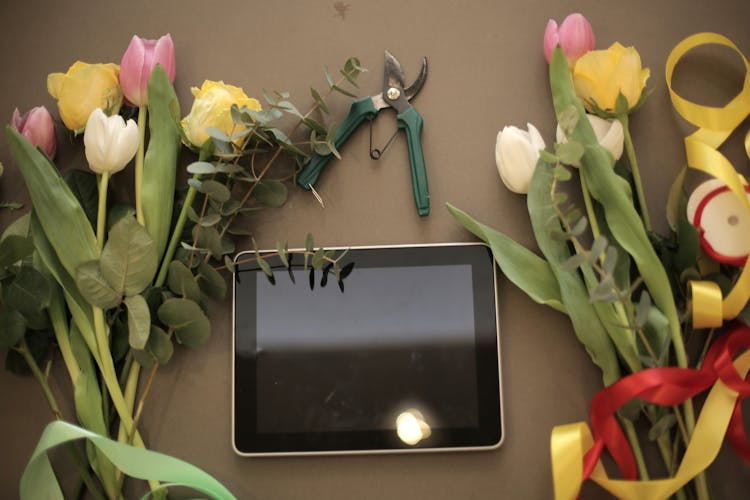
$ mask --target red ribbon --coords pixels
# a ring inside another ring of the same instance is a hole
[[[590,475],[605,448],[611,454],[624,479],[637,480],[637,469],[632,450],[616,418],[616,410],[635,397],[663,406],[675,406],[709,388],[718,380],[739,394],[727,432],[728,440],[741,458],[750,464],[750,452],[742,418],[741,400],[750,395],[750,383],[739,375],[732,363],[735,355],[750,347],[750,327],[735,322],[726,333],[715,341],[705,356],[703,366],[700,370],[672,367],[646,369],[623,378],[601,391],[593,398],[590,416],[595,445],[585,454],[583,476],[585,481]]]

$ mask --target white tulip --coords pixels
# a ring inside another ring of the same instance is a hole
[[[138,148],[139,142],[139,132],[136,122],[131,119],[126,123],[122,117],[118,115],[107,117],[101,108],[97,108],[90,114],[85,128],[84,137],[85,155],[92,171],[99,173],[108,173],[112,174],[121,170],[127,165],[134,156]]]
[[[540,150],[545,149],[545,143],[538,131],[532,124],[527,123],[528,132],[512,126],[505,127],[498,133],[495,151],[495,157],[498,170],[502,180],[508,189],[519,194],[526,194],[529,188],[529,184],[540,155]]]
[[[624,139],[624,132],[621,122],[615,119],[608,120],[592,114],[586,114],[587,117],[595,133],[598,143],[612,154],[615,160],[619,160],[623,153]],[[558,143],[563,143],[567,142],[567,138],[558,123],[556,135],[556,139]]]

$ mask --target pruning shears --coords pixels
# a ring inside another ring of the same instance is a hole
[[[397,118],[398,128],[405,130],[411,170],[413,192],[418,214],[423,217],[429,215],[429,196],[424,157],[421,141],[423,118],[409,102],[421,89],[427,76],[427,60],[423,57],[419,75],[411,85],[406,86],[404,74],[400,64],[393,55],[386,50],[383,86],[382,92],[376,95],[363,97],[353,102],[347,116],[337,129],[334,140],[337,151],[365,120],[372,121],[383,108],[391,107],[398,112]],[[321,155],[315,153],[297,177],[297,184],[310,191],[323,170],[334,154]],[[373,148],[371,144],[370,156],[374,159],[378,159],[383,151]],[[391,143],[392,137],[383,149]]]

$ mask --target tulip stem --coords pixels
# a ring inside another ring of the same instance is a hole
[[[141,198],[142,192],[142,185],[145,150],[145,133],[147,121],[147,106],[142,104],[139,108],[138,118],[139,144],[135,159],[135,194],[136,218],[139,224],[144,225],[145,221],[142,206],[142,202]]]
[[[650,219],[639,168],[629,128],[629,119],[627,114],[623,114],[617,117],[623,126],[624,138],[624,145],[632,173],[640,210],[641,217],[645,228],[648,233],[652,231]]]
[[[182,208],[180,212],[174,229],[154,284],[155,287],[161,287],[166,281],[169,266],[179,243],[181,239],[182,232],[187,218],[188,209],[192,204],[198,191],[190,184]],[[200,179],[200,174],[194,174],[193,179]]]
[[[100,183],[97,220],[97,243],[100,254],[103,248],[105,231],[107,210],[106,208],[107,202],[108,184],[110,173],[105,171],[101,174]]]

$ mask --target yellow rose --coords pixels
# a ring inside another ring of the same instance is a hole
[[[588,110],[594,112],[591,100],[602,110],[614,112],[618,94],[622,93],[628,103],[628,109],[633,108],[638,102],[651,72],[646,68],[642,68],[640,55],[634,47],[624,47],[616,41],[607,50],[593,50],[585,54],[576,62],[573,73],[574,86],[577,94],[584,102]]]
[[[200,89],[193,87],[191,91],[195,98],[190,112],[182,121],[182,125],[188,140],[194,147],[201,147],[209,137],[205,129],[211,127],[217,128],[230,136],[241,131],[244,127],[234,123],[230,111],[232,104],[236,104],[240,108],[244,106],[255,111],[261,111],[260,103],[255,98],[249,98],[241,88],[226,84],[222,81],[217,82],[206,80]]]
[[[47,82],[48,91],[53,98],[57,99],[60,116],[66,127],[74,132],[79,133],[83,130],[92,111],[97,108],[101,108],[111,115],[119,112],[122,102],[122,94],[119,84],[119,66],[111,63],[105,64],[93,64],[77,61],[68,69],[67,73],[53,73],[48,75]]]

